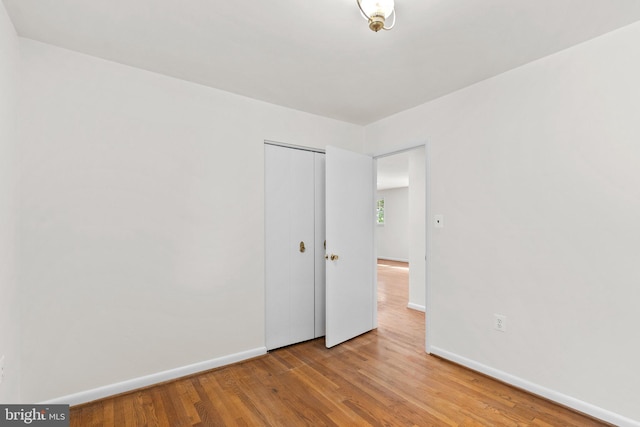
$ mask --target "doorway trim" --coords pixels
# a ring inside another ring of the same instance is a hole
[[[323,149],[315,148],[311,147],[292,144],[284,143],[276,141],[268,140],[265,139],[264,142],[265,145],[269,145],[282,147],[287,148],[313,152],[325,154],[325,150]]]
[[[432,244],[431,239],[432,231],[430,218],[432,217],[431,206],[431,184],[430,161],[431,157],[430,148],[430,144],[428,140],[406,144],[394,149],[384,150],[370,154],[374,160],[402,153],[419,148],[424,147],[425,151],[425,228],[425,326],[425,353],[431,354],[430,332],[431,330],[431,305],[432,307],[431,288],[431,260]]]

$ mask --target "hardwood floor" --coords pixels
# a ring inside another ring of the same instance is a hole
[[[98,426],[297,426],[301,425],[356,426],[599,426],[606,425],[456,365],[424,353],[424,313],[407,309],[408,275],[406,264],[382,261],[378,265],[379,291],[379,328],[331,349],[325,349],[323,338],[273,351],[262,357],[115,397],[72,408],[70,426],[75,427]]]

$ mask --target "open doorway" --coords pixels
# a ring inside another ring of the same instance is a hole
[[[376,227],[376,235],[378,291],[378,313],[379,327],[384,327],[390,322],[404,322],[406,333],[411,335],[411,341],[424,348],[425,277],[425,237],[426,182],[425,175],[425,150],[424,146],[377,158]]]

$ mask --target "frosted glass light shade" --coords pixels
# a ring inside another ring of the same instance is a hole
[[[387,18],[390,16],[394,9],[394,0],[360,0],[360,5],[366,16],[365,18],[368,19],[375,16],[381,16]]]

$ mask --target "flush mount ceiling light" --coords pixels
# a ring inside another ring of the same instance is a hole
[[[395,24],[396,16],[394,5],[394,0],[356,0],[362,14],[364,18],[368,20],[369,27],[372,31],[377,32],[382,29],[389,30],[393,28]],[[389,27],[385,26],[386,20],[392,16],[393,14],[393,21]]]

